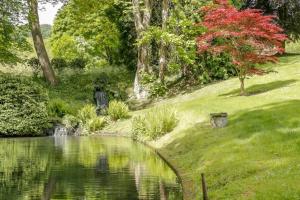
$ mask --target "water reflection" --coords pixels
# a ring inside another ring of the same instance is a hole
[[[0,139],[0,199],[24,200],[29,199],[74,199],[83,200],[87,199],[118,200],[153,199],[163,200],[182,199],[180,188],[175,175],[165,163],[154,153],[149,149],[141,145],[124,138],[78,137],[65,137],[60,139],[50,138],[44,138]]]

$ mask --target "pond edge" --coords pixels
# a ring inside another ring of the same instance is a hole
[[[131,136],[130,138],[130,134],[122,134],[118,132],[112,133],[101,133],[102,132],[95,134],[95,135],[107,137],[119,137],[128,138],[134,141],[144,145],[149,148],[161,158],[175,174],[178,179],[179,183],[181,186],[183,196],[183,200],[191,200],[187,197],[190,196],[187,189],[188,187],[188,185],[184,184],[184,179],[183,177],[176,166],[169,161],[167,157],[169,156],[165,156],[158,148],[156,148],[150,144],[150,143],[138,140],[134,140]]]

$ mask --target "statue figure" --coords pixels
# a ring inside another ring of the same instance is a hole
[[[104,89],[98,86],[96,86],[94,92],[94,100],[96,104],[96,111],[98,115],[101,115],[106,114],[106,109],[107,111],[108,105],[109,103],[107,94],[104,90]]]

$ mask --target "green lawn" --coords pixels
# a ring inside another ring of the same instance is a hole
[[[150,143],[157,148],[179,171],[183,179],[186,199],[200,199],[201,192],[200,173],[206,173],[209,195],[210,199],[260,199],[264,200],[285,199],[300,199],[300,62],[300,55],[290,54],[281,58],[281,62],[273,67],[277,72],[262,76],[256,76],[246,80],[246,86],[250,96],[238,96],[239,81],[235,78],[207,86],[194,92],[156,103],[152,106],[172,105],[177,108],[180,121],[178,126],[174,131],[158,140]],[[229,125],[222,129],[212,129],[209,124],[209,114],[215,112],[229,112]],[[119,122],[107,128],[108,131],[121,131],[130,132],[130,120]],[[288,45],[289,54],[299,51],[299,45]],[[146,111],[142,110],[131,114],[135,115]]]

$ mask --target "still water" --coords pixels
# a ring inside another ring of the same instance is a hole
[[[5,139],[0,139],[0,200],[41,200],[55,199],[88,200],[92,199],[103,200],[134,200],[138,199],[161,200],[182,200],[182,195],[181,188],[176,176],[172,170],[150,149],[142,145],[125,138],[107,137],[64,137],[27,138]]]

